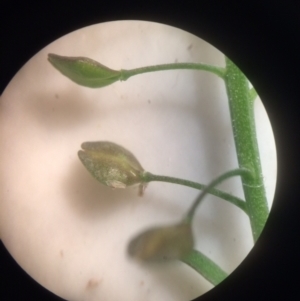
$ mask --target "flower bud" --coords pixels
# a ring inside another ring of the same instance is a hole
[[[142,181],[142,175],[144,170],[133,154],[121,146],[111,142],[105,141],[101,141],[97,142],[84,142],[81,146],[82,150],[78,151],[78,156],[83,164],[91,174],[95,178],[103,184],[113,188],[124,188],[136,184],[140,184],[140,195],[142,195],[145,185]]]
[[[64,75],[76,83],[80,85],[92,88],[98,88],[106,86],[120,80],[121,75],[121,71],[112,70],[96,61],[85,57],[72,57],[62,56],[54,54],[48,54],[48,59],[51,64]]]
[[[179,224],[170,226],[153,228],[143,232],[132,240],[131,241],[128,246],[128,253],[130,256],[142,261],[147,261],[151,262],[158,261],[162,261],[180,259],[189,253],[193,248],[194,243],[192,231],[190,223],[181,223]]]

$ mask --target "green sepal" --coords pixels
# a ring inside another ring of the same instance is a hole
[[[76,83],[80,85],[92,88],[100,88],[111,84],[121,79],[121,72],[119,71],[113,70],[103,65],[98,62],[88,58],[84,57],[72,57],[62,56],[54,54],[48,54],[48,61],[59,71],[64,75]]]
[[[141,261],[150,262],[157,262],[181,259],[183,258],[192,251],[194,243],[193,235],[190,223],[182,222],[174,225],[152,228],[141,233],[131,240],[127,249],[129,256]]]
[[[96,142],[85,142],[81,144],[82,150],[77,151],[79,158],[83,164],[93,177],[103,184],[113,188],[125,188],[136,184],[140,184],[139,194],[142,195],[146,184],[142,180],[143,168],[134,155],[129,151],[121,146],[111,142],[105,141],[98,141]]]

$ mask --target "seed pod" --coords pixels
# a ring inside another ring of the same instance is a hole
[[[76,83],[80,85],[92,88],[98,88],[106,86],[111,84],[121,79],[121,72],[119,71],[113,70],[105,66],[94,60],[90,59],[86,57],[72,57],[62,56],[54,54],[48,54],[48,59],[51,64],[64,75]]]
[[[105,141],[101,141],[97,142],[84,142],[81,146],[82,150],[78,151],[78,156],[83,164],[95,179],[107,186],[114,188],[125,188],[139,183],[139,194],[142,195],[145,187],[145,183],[142,183],[142,175],[144,170],[133,154],[121,146],[111,142]]]
[[[132,240],[131,241],[128,246],[128,254],[132,257],[142,261],[147,261],[151,262],[158,261],[162,261],[180,259],[189,253],[193,248],[194,243],[192,231],[190,223],[181,223],[179,224],[170,226],[153,228],[143,232]]]

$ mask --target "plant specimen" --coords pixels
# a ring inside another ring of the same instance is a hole
[[[200,273],[213,284],[216,285],[226,277],[226,273],[215,263],[199,251],[193,249],[193,237],[191,229],[191,224],[195,210],[206,193],[210,193],[230,202],[244,211],[249,217],[254,243],[261,233],[268,216],[268,208],[263,180],[255,127],[253,106],[256,95],[255,89],[251,88],[246,77],[230,59],[225,58],[226,66],[221,67],[198,63],[179,63],[150,66],[129,70],[113,70],[89,58],[83,57],[67,57],[49,53],[49,62],[63,74],[79,85],[94,88],[102,88],[119,80],[124,81],[132,76],[148,72],[179,69],[189,69],[210,72],[224,80],[228,97],[230,112],[238,162],[238,168],[222,175],[215,180],[208,186],[188,180],[153,174],[144,170],[133,154],[118,144],[106,141],[86,142],[82,144],[82,149],[79,153],[79,158],[91,174],[103,184],[115,188],[125,188],[134,184],[139,184],[139,192],[141,196],[148,182],[155,181],[161,181],[188,186],[196,189],[203,190],[183,219],[175,225],[158,227],[145,231],[131,241],[128,248],[128,253],[132,256],[145,261],[173,259],[179,259],[191,266]],[[215,185],[229,177],[237,175],[241,176],[245,201],[215,188]]]

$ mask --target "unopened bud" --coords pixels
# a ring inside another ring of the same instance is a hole
[[[131,241],[128,246],[128,253],[130,256],[142,261],[162,261],[180,259],[189,253],[193,248],[194,243],[192,231],[190,223],[181,223],[179,224],[170,226],[153,228],[143,232]]]
[[[81,145],[82,149],[77,153],[80,159],[83,164],[91,174],[92,176],[105,185],[114,188],[125,188],[132,185],[139,184],[140,189],[139,194],[142,195],[145,187],[145,183],[142,183],[142,175],[144,170],[133,154],[121,146],[111,142],[105,141],[101,141],[97,142],[85,142]]]
[[[88,58],[84,57],[72,57],[62,56],[54,54],[48,54],[48,59],[51,64],[64,75],[76,83],[80,85],[92,88],[98,88],[106,86],[120,80],[121,75],[120,71],[113,70],[103,65],[98,62]]]

